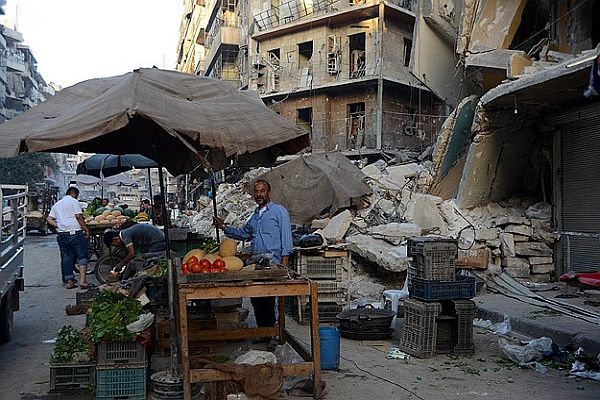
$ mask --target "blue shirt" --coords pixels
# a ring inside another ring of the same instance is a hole
[[[266,210],[261,213],[259,212],[260,208],[257,207],[247,223],[241,228],[235,228],[228,225],[225,229],[225,234],[229,237],[238,240],[252,240],[251,251],[254,254],[267,254],[269,253],[273,255],[273,262],[280,263],[282,258],[293,253],[293,244],[291,230],[291,225],[288,211],[283,206],[270,202],[265,206]]]

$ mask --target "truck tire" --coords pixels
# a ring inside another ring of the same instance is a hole
[[[4,299],[0,305],[0,344],[7,343],[11,339],[13,328],[13,318],[12,295],[10,292],[6,294]]]

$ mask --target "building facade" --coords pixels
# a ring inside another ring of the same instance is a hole
[[[310,132],[312,148],[316,150],[385,149],[423,149],[433,142],[446,111],[445,103],[429,89],[427,85],[413,73],[413,38],[417,17],[417,2],[402,0],[385,1],[381,0],[209,0],[203,1],[186,1],[187,13],[191,19],[182,23],[179,50],[183,60],[203,50],[205,58],[197,63],[194,73],[228,81],[236,87],[257,91],[267,106],[282,116]],[[205,26],[196,30],[198,37],[185,39],[195,25]],[[181,62],[177,67],[180,71],[193,72]],[[203,16],[194,22],[194,15]]]

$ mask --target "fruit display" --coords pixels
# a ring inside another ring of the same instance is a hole
[[[111,225],[109,226],[120,224],[130,219],[130,218],[125,211],[127,211],[119,207],[113,207],[108,206],[104,207],[99,207],[94,209],[86,208],[86,212],[83,213],[87,215],[85,219],[86,224],[91,226],[96,225]],[[91,211],[91,215],[87,214]]]
[[[221,244],[211,243],[207,244],[201,249],[194,249],[189,251],[182,259],[182,274],[212,273],[238,271],[243,267],[243,261],[239,258],[235,256],[237,248],[237,242],[231,239],[224,239]]]
[[[139,212],[134,218],[135,221],[138,222],[146,222],[150,221],[150,217],[147,213],[143,212]]]

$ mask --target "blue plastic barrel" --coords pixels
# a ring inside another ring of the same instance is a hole
[[[340,357],[340,331],[335,327],[319,327],[320,347],[320,354],[321,370],[334,370],[339,367]]]

